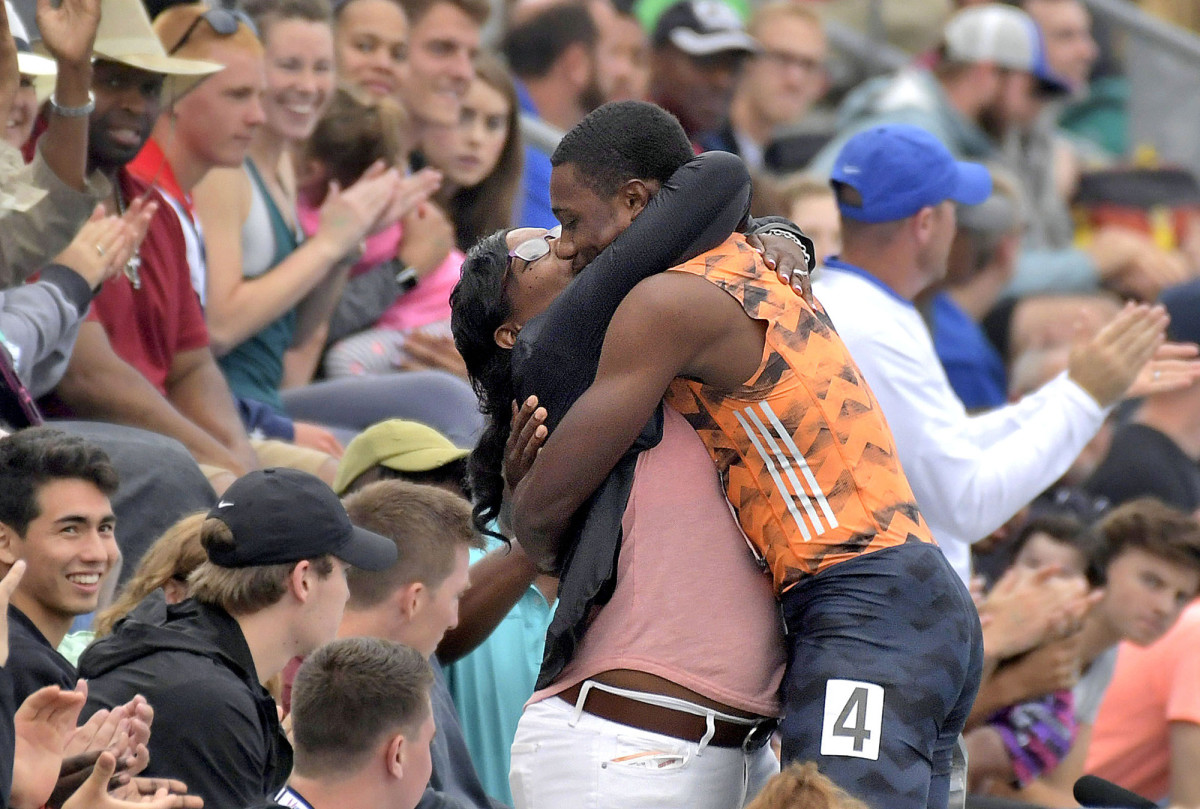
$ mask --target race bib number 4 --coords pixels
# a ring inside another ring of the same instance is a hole
[[[885,693],[883,687],[872,683],[850,680],[832,679],[827,681],[820,751],[822,755],[850,757],[878,760]]]

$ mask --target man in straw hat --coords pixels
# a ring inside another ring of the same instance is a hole
[[[164,106],[188,91],[207,92],[200,80],[223,70],[219,62],[168,55],[165,48],[172,40],[159,38],[138,0],[104,0],[104,18],[97,38],[94,91],[96,106],[89,125],[89,166],[112,178],[114,189],[108,206],[123,211],[133,200],[148,196],[161,202],[144,243],[124,275],[103,287],[82,330],[58,394],[78,415],[139,426],[180,440],[220,488],[238,475],[258,467],[261,460],[246,433],[236,405],[211,352],[202,310],[192,287],[185,232],[178,210],[170,210],[158,191],[127,167],[149,140]],[[273,442],[256,442],[266,464],[301,468],[331,481],[337,464],[323,453]],[[136,558],[144,548],[124,546],[127,557]],[[166,163],[158,182],[173,174]]]

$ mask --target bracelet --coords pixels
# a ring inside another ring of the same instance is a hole
[[[803,268],[795,268],[807,274],[811,272],[814,262],[809,250],[810,245],[806,244],[803,240],[787,229],[778,227],[772,227],[758,233],[758,235],[768,235],[781,237],[789,240],[799,246],[804,255],[805,265]]]
[[[96,104],[94,94],[89,90],[87,103],[83,105],[74,107],[66,107],[59,105],[53,93],[50,98],[50,106],[53,113],[59,116],[69,118],[77,118],[89,116],[95,110]]]

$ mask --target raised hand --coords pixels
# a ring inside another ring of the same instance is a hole
[[[1158,347],[1152,359],[1142,367],[1126,395],[1131,398],[1139,398],[1149,395],[1180,390],[1191,386],[1200,380],[1200,347],[1190,343],[1164,343]]]
[[[19,584],[25,572],[26,564],[24,560],[17,560],[0,582],[0,666],[6,665],[9,651],[7,618],[9,602],[13,593]]]
[[[1143,368],[1154,356],[1164,341],[1168,317],[1163,307],[1129,303],[1108,323],[1086,342],[1078,343],[1072,348],[1068,364],[1069,376],[1104,408],[1111,405],[1124,396]]]
[[[320,210],[320,225],[313,239],[325,239],[331,243],[339,257],[349,254],[372,232],[392,201],[399,174],[395,168],[388,169],[381,163],[376,163],[351,186],[343,190],[335,183],[331,183],[329,191]]]
[[[153,710],[142,695],[137,695],[128,702],[112,709],[98,711],[72,733],[64,750],[67,757],[78,756],[105,750],[112,752],[133,775],[141,772],[148,763],[147,745],[153,718]]]
[[[761,253],[768,268],[775,270],[780,281],[791,288],[794,293],[802,297],[811,306],[814,302],[810,275],[815,266],[815,249],[811,241],[804,236],[804,243],[799,243],[788,237],[769,234],[747,235],[747,243]]]
[[[440,187],[443,179],[440,171],[432,168],[426,168],[411,175],[398,177],[394,188],[391,202],[381,215],[373,231],[374,232],[388,228],[409,214],[415,207],[427,201]]]
[[[146,197],[138,197],[130,203],[120,220],[129,228],[130,240],[128,246],[115,257],[114,261],[120,262],[120,267],[124,268],[134,254],[140,247],[145,238],[152,220],[158,209],[158,202]]]
[[[1000,579],[979,608],[983,628],[985,653],[994,660],[1003,660],[1022,653],[1053,639],[1069,635],[1078,629],[1085,615],[1102,595],[1102,591],[1089,591],[1086,582],[1080,577],[1064,577],[1056,566],[1048,566],[1040,569],[1012,568]]]
[[[110,781],[116,770],[116,759],[111,753],[105,752],[100,755],[90,776],[68,800],[62,805],[62,809],[202,809],[203,801],[200,797],[181,794],[187,787],[180,782],[161,779],[134,779],[134,783],[139,783],[134,796],[129,797],[129,790],[122,790],[123,798],[109,792]],[[142,789],[154,789],[148,793]]]
[[[91,216],[64,250],[54,259],[55,263],[61,264],[73,270],[83,277],[93,289],[114,276],[124,267],[136,248],[137,240],[134,226],[119,217],[106,215],[104,207],[98,204]],[[144,208],[139,208],[139,220],[145,212]]]
[[[80,65],[89,64],[101,14],[101,0],[60,0],[57,6],[52,0],[37,0],[36,21],[45,47],[59,64]]]

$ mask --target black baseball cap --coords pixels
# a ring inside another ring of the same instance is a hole
[[[737,12],[723,0],[683,0],[667,8],[659,19],[652,38],[654,45],[662,45],[668,42],[692,57],[704,57],[726,52],[757,53],[762,49],[759,43],[747,33]]]
[[[338,497],[326,483],[311,474],[287,468],[269,468],[251,472],[236,480],[223,494],[207,515],[225,523],[233,534],[233,543],[206,548],[210,562],[222,567],[239,568],[291,563],[331,554],[351,566],[371,571],[385,570],[397,561],[398,553],[393,540],[353,525]]]

